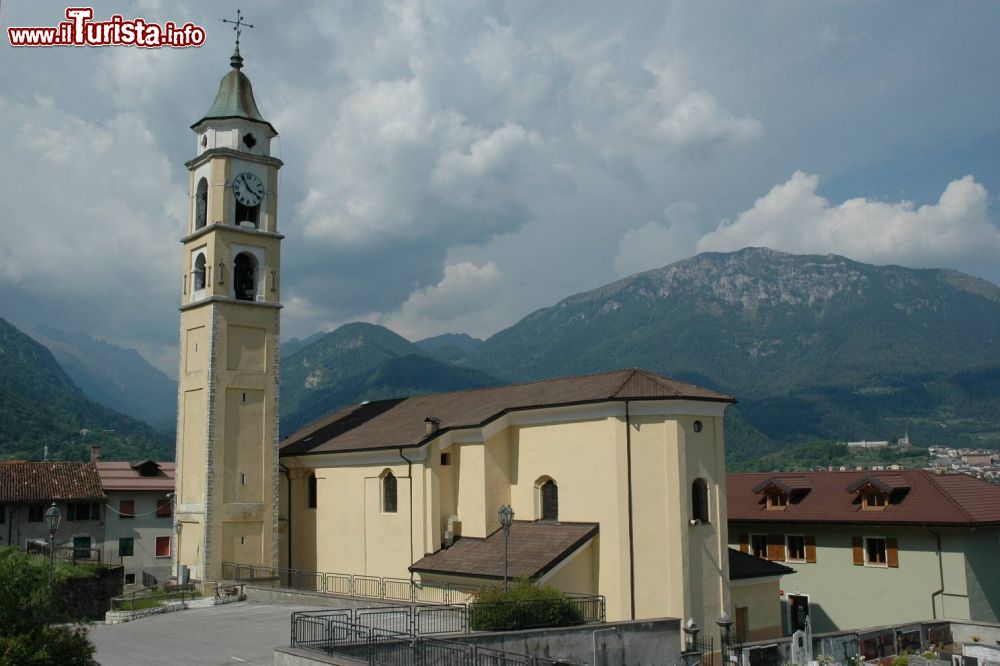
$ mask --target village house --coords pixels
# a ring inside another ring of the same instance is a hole
[[[97,559],[104,537],[104,504],[106,496],[94,463],[72,462],[35,462],[13,461],[0,463],[0,527],[7,528],[1,530],[0,545],[24,548],[37,547],[48,548],[49,532],[44,514],[54,502],[62,518],[55,542],[58,549],[72,549],[72,558],[86,560]]]
[[[781,578],[784,633],[788,634],[803,627],[807,617],[816,633],[930,619],[961,619],[996,623],[1000,617],[1000,568],[995,565],[1000,546],[1000,488],[963,474],[937,475],[920,469],[890,472],[828,472],[729,474],[727,478],[730,545],[744,552],[795,568]]]
[[[103,555],[107,562],[124,566],[125,585],[138,584],[149,586],[168,580],[172,574],[174,463],[147,460],[136,463],[109,461],[96,463],[102,488],[106,494],[106,512]]]

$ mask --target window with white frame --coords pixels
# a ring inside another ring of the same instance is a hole
[[[750,552],[755,556],[766,560],[768,557],[767,536],[762,534],[752,534],[750,537]]]
[[[887,540],[883,537],[865,537],[864,540],[865,565],[869,566],[882,567],[888,566],[887,547]]]
[[[786,535],[786,559],[789,561],[806,562],[806,539],[804,535]]]

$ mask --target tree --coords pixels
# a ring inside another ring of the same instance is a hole
[[[67,621],[54,612],[48,595],[47,573],[48,561],[44,558],[28,555],[12,547],[0,550],[0,666],[46,666],[52,664],[72,666],[98,666],[94,656],[95,648],[88,638],[86,627],[76,624],[53,624]],[[54,577],[54,583],[70,574],[61,567]]]

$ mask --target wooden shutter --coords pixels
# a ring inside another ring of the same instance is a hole
[[[785,543],[783,535],[767,535],[767,559],[774,561],[785,561]]]
[[[740,552],[746,553],[750,553],[749,542],[749,535],[744,533],[745,534],[739,534],[739,548]]]
[[[898,543],[896,538],[886,538],[887,562],[889,568],[899,568],[898,555]]]
[[[805,538],[806,562],[809,563],[814,563],[817,561],[816,556],[816,549],[815,536],[807,535]]]
[[[852,537],[853,561],[854,565],[859,566],[864,566],[864,543],[862,537]]]

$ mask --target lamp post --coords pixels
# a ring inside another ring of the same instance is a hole
[[[509,533],[513,521],[514,511],[509,505],[502,505],[498,510],[498,515],[504,534],[504,592],[506,597],[508,591],[508,572],[509,550]]]
[[[723,665],[727,666],[731,660],[732,641],[731,630],[734,622],[728,614],[724,611],[715,623],[720,627],[722,643],[721,650]]]
[[[49,544],[50,548],[49,555],[48,582],[49,588],[51,588],[53,568],[54,542],[55,535],[60,523],[61,518],[61,514],[55,502],[45,511],[45,518],[49,532]]]

